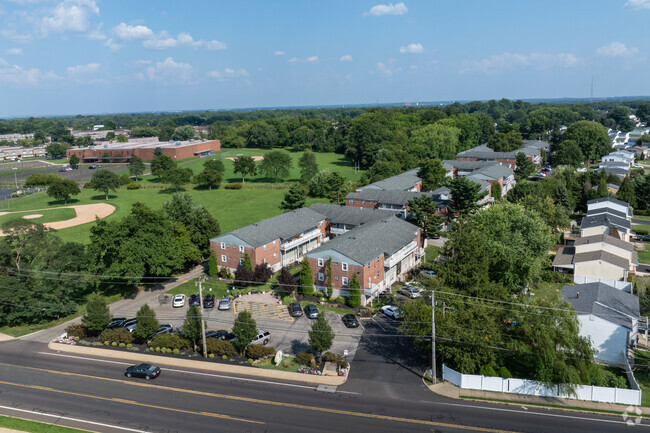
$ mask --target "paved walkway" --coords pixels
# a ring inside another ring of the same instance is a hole
[[[258,318],[279,320],[291,322],[295,320],[289,315],[287,307],[281,304],[268,304],[251,301],[250,302],[237,300],[234,303],[234,313],[237,314],[242,311],[249,311],[254,318]]]

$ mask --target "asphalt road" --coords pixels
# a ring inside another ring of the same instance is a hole
[[[128,363],[52,352],[44,344],[19,340],[0,343],[0,413],[49,421],[103,432],[134,431],[187,432],[388,432],[569,432],[573,433],[630,431],[620,417],[553,411],[541,408],[496,405],[447,399],[430,392],[421,382],[420,374],[427,361],[404,351],[404,339],[376,336],[392,330],[393,322],[378,316],[374,321],[365,321],[366,332],[357,351],[351,377],[346,384],[336,389],[325,390],[302,384],[268,382],[188,370],[165,368],[157,380],[125,379],[123,372]],[[89,421],[96,424],[78,423],[75,419]],[[643,424],[636,427],[642,431],[649,427]]]
[[[633,223],[631,224],[644,225],[650,225],[650,220],[640,219],[636,218],[632,218],[631,222]]]

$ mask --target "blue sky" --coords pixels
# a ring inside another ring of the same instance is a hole
[[[595,96],[650,95],[650,40],[646,31],[650,15],[650,0],[490,1],[438,0],[391,2],[357,0],[337,1],[95,0],[0,0],[0,117],[177,110],[451,100],[589,97],[592,74]]]

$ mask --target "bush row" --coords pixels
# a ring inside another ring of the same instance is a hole
[[[256,360],[271,356],[275,354],[275,348],[267,346],[261,345],[252,344],[247,347],[246,352],[246,356],[251,359]]]
[[[131,332],[124,328],[119,328],[115,329],[107,329],[102,332],[99,337],[99,340],[103,342],[114,342],[118,344],[122,343],[127,344],[133,343],[134,338]]]
[[[225,356],[228,357],[233,357],[238,354],[232,343],[228,341],[219,340],[212,338],[208,338],[206,341],[207,350],[208,354],[221,357]]]
[[[187,339],[177,334],[160,334],[155,336],[152,340],[149,345],[155,347],[167,348],[172,350],[176,349],[181,350],[189,349],[193,344]]]

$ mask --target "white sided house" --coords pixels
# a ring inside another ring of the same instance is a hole
[[[629,204],[623,201],[608,197],[604,197],[606,198],[601,198],[590,200],[587,203],[589,213],[601,209],[606,209],[608,208],[614,211],[620,212],[624,215],[623,218],[632,218],[633,216],[632,210],[629,205]]]

